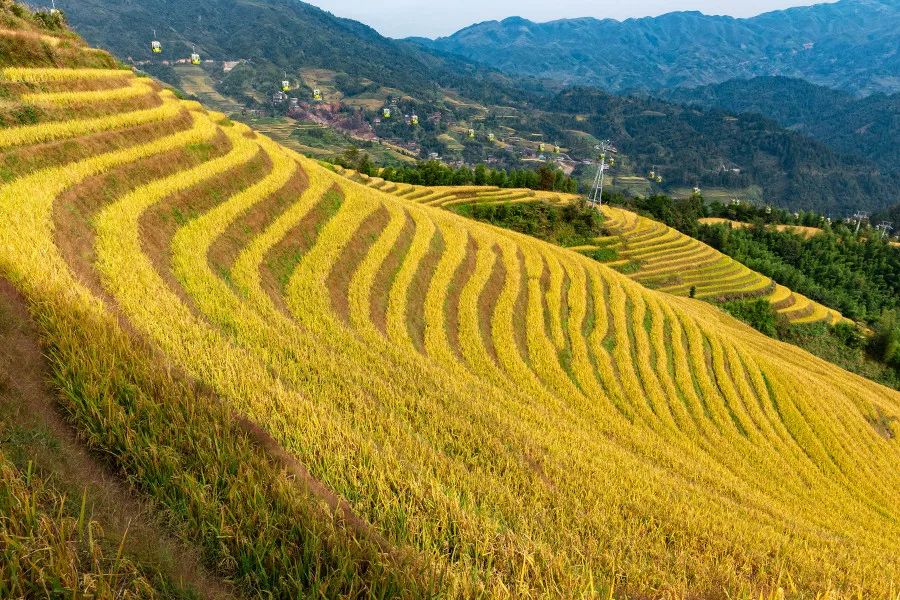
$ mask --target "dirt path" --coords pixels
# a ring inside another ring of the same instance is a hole
[[[50,374],[39,343],[39,336],[24,299],[12,285],[0,277],[0,445],[12,460],[21,466],[30,461],[52,480],[54,486],[69,497],[76,517],[80,498],[86,493],[89,514],[101,524],[111,543],[117,544],[125,537],[125,552],[138,563],[149,565],[181,587],[202,597],[217,600],[237,597],[232,587],[203,568],[195,550],[168,535],[152,506],[142,500],[111,472],[103,462],[87,452],[59,410],[54,392],[48,383]]]

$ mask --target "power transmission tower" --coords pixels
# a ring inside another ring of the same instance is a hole
[[[856,221],[856,226],[855,235],[858,235],[862,221],[868,219],[868,213],[864,212],[858,212],[854,214],[854,218]]]
[[[893,223],[888,221],[883,221],[875,227],[882,232],[882,240],[886,236],[889,231],[893,229]]]
[[[602,195],[604,184],[604,179],[605,171],[612,165],[607,160],[607,153],[615,154],[617,151],[608,139],[594,147],[599,151],[598,166],[590,197],[592,206],[602,205]]]

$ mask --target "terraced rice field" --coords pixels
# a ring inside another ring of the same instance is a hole
[[[388,194],[428,206],[448,208],[454,205],[476,203],[507,203],[539,201],[553,203],[565,203],[577,201],[581,196],[566,193],[538,191],[529,189],[501,188],[494,186],[422,186],[386,181],[379,177],[372,177],[335,165],[331,165],[334,171],[353,181]]]
[[[711,300],[766,297],[780,313],[793,323],[802,324],[826,321],[833,324],[843,319],[841,313],[813,301],[780,285],[703,243],[651,219],[614,207],[602,206],[612,238],[599,238],[596,245],[570,248],[575,251],[586,252],[606,248],[615,249],[619,258],[606,264],[614,268],[634,265],[637,269],[626,269],[631,277],[648,287],[686,297],[694,287],[696,298]],[[446,208],[454,205],[476,203],[506,203],[539,201],[561,203],[577,201],[578,195],[522,189],[503,189],[490,186],[469,186],[427,187],[389,182],[377,177],[371,177],[338,167],[334,169],[346,177],[372,188],[426,205]]]
[[[439,207],[462,201],[545,197],[528,191],[407,188],[370,179],[363,186],[212,112],[151,86],[152,106],[111,103],[109,115],[90,110],[104,95],[119,97],[144,84],[125,71],[1,70],[0,85],[35,102],[54,102],[61,91],[102,93],[67,100],[88,115],[0,131],[2,162],[12,170],[0,191],[0,272],[27,295],[44,324],[63,404],[92,447],[171,516],[170,522],[247,595],[279,597],[710,598],[895,598],[900,577],[900,395],[751,330],[707,304],[654,291],[581,254],[460,217]],[[680,293],[695,282],[703,296],[758,292],[787,303],[793,296],[624,211],[608,210],[623,256],[645,260],[637,279]],[[114,382],[108,378],[126,361],[137,366]]]
[[[822,232],[820,228],[805,226],[778,224],[774,226],[777,231],[789,231],[808,239]],[[730,220],[725,218],[710,217],[698,219],[701,224],[715,225],[716,224],[728,224],[734,228],[749,228],[753,224],[744,222]]]
[[[620,266],[630,263],[636,267],[629,275],[634,279],[654,289],[682,296],[689,295],[691,288],[695,288],[696,298],[721,300],[754,297],[767,298],[780,314],[797,324],[825,321],[836,324],[843,318],[838,311],[828,308],[782,286],[701,242],[663,224],[620,208],[605,206],[602,209],[607,219],[607,226],[614,235],[612,242],[603,241],[603,247],[615,249],[620,257],[612,266]]]
[[[244,108],[242,104],[228,97],[224,96],[215,89],[213,79],[202,67],[193,65],[177,65],[173,67],[178,79],[179,87],[202,102],[205,106],[227,114],[238,113]]]

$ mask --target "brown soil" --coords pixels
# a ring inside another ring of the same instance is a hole
[[[59,411],[54,392],[45,383],[50,380],[49,369],[43,357],[38,334],[23,297],[4,279],[0,278],[0,381],[6,382],[0,388],[0,447],[17,463],[31,461],[37,469],[48,476],[58,490],[72,498],[87,497],[89,515],[101,524],[111,545],[116,546],[125,538],[124,551],[139,563],[153,565],[173,581],[205,598],[222,599],[236,597],[230,585],[206,571],[195,551],[168,535],[164,524],[156,518],[153,507],[146,503],[111,473],[106,465],[89,454],[78,440],[75,432]]]
[[[466,248],[464,258],[457,268],[450,282],[444,304],[444,309],[447,337],[450,346],[459,360],[463,360],[459,339],[459,307],[461,292],[466,284],[472,276],[476,266],[477,245],[472,237],[467,235]]]
[[[404,258],[407,254],[411,245],[415,231],[415,223],[407,212],[406,219],[402,230],[396,242],[381,267],[375,278],[371,295],[370,316],[371,321],[381,333],[387,335],[387,325],[386,321],[389,293],[397,273],[401,267]]]
[[[407,311],[407,327],[414,346],[419,352],[424,354],[424,301],[440,259],[445,249],[446,245],[440,230],[436,229],[428,250],[423,257],[414,276],[411,281],[408,292]]]
[[[361,224],[340,254],[326,280],[326,285],[329,291],[332,308],[343,322],[349,323],[349,287],[354,273],[382,232],[389,220],[389,214],[386,208],[382,205]]]

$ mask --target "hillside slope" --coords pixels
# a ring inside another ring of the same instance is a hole
[[[571,247],[570,250],[589,255],[604,249],[615,250],[615,260],[603,261],[606,265],[623,271],[646,287],[685,297],[693,291],[698,299],[721,301],[744,298],[766,298],[790,323],[801,324],[819,322],[833,324],[842,320],[841,314],[782,286],[701,242],[662,223],[621,208],[604,206],[600,209],[606,218],[605,227],[610,235],[593,239],[591,244]],[[335,172],[369,187],[424,205],[446,208],[462,205],[539,202],[553,204],[571,203],[580,197],[574,195],[530,190],[502,189],[490,186],[456,186],[433,188],[388,182],[378,177],[370,177],[335,166]],[[700,221],[720,222],[724,219],[709,219]]]
[[[900,7],[894,0],[844,0],[772,12],[747,19],[704,15],[698,12],[675,12],[656,17],[620,21],[583,18],[536,23],[517,17],[473,25],[445,38],[420,43],[514,73],[552,78],[569,83],[590,84],[613,90],[688,87],[763,75],[782,75],[806,79],[820,85],[862,93],[900,91],[900,58],[895,50],[900,42]]]
[[[600,240],[602,247],[616,249],[622,263],[634,263],[636,267],[631,277],[651,288],[683,296],[694,292],[697,298],[717,300],[756,297],[767,298],[778,312],[792,323],[800,324],[824,321],[832,325],[842,320],[841,314],[782,286],[701,242],[663,224],[623,209],[606,206],[602,208],[608,219],[608,227],[614,235],[612,241]]]
[[[780,77],[759,77],[748,80],[732,80],[719,84],[688,89],[682,88],[663,91],[662,95],[670,100],[710,108],[717,108],[736,113],[758,113],[776,121],[782,126],[814,137],[841,153],[862,157],[873,161],[887,171],[896,171],[900,162],[900,92],[891,95],[875,94],[862,98],[795,79]]]
[[[756,116],[733,116],[720,110],[701,110],[654,99],[612,96],[593,89],[575,89],[552,95],[531,80],[512,78],[453,55],[440,54],[409,43],[386,39],[361,23],[335,17],[308,4],[291,0],[240,2],[186,0],[176,5],[159,0],[123,3],[113,0],[59,1],[80,33],[153,75],[238,113],[245,107],[279,118],[291,112],[286,101],[274,106],[270,99],[285,78],[291,83],[290,95],[300,103],[294,120],[278,121],[271,131],[288,144],[303,137],[302,127],[318,119],[360,126],[361,133],[403,146],[420,159],[435,151],[447,161],[488,162],[519,168],[540,159],[539,143],[562,145],[573,169],[583,160],[594,160],[596,139],[612,139],[623,153],[628,175],[642,177],[653,169],[662,172],[666,190],[696,186],[755,191],[754,199],[796,209],[811,209],[840,216],[860,210],[875,210],[890,205],[900,194],[900,176],[869,160],[847,157],[820,142]],[[331,145],[339,152],[359,138],[304,138],[316,145]],[[172,66],[165,63],[188,58],[192,47],[213,64]],[[152,54],[149,44],[155,30],[163,46],[162,54]],[[324,91],[324,103],[308,102],[314,88]],[[225,74],[223,60],[247,59]],[[411,126],[400,114],[422,116],[419,126]],[[394,119],[381,119],[383,107],[398,113]]]
[[[585,256],[357,184],[129,71],[30,67],[25,64],[0,71],[10,104],[44,107],[36,122],[1,129],[0,272],[26,294],[42,328],[62,404],[88,444],[169,517],[170,526],[197,546],[205,561],[251,596],[568,598],[589,595],[707,597],[826,593],[885,598],[900,580],[898,394],[760,335],[704,303],[649,290]]]
[[[433,99],[441,95],[439,86],[453,87],[477,99],[507,100],[506,94],[519,95],[500,74],[457,58],[435,55],[416,46],[385,38],[369,27],[356,21],[339,18],[310,4],[296,0],[266,0],[262,2],[246,0],[193,0],[177,3],[158,0],[125,3],[108,0],[60,0],[59,4],[78,32],[90,42],[112,52],[123,59],[129,57],[137,61],[161,58],[151,53],[150,44],[155,30],[167,59],[187,58],[194,48],[206,60],[248,60],[248,64],[231,75],[235,78],[245,76],[251,78],[250,85],[265,96],[275,91],[286,69],[292,81],[300,68],[325,68],[411,94],[418,98]],[[167,69],[154,69],[151,64],[144,66],[158,75],[172,75]]]
[[[565,90],[546,102],[547,118],[563,130],[580,129],[601,139],[610,137],[628,160],[659,172],[668,186],[740,189],[758,185],[764,194],[757,202],[775,203],[794,210],[809,210],[837,216],[852,214],[853,210],[874,210],[892,204],[900,186],[900,170],[886,170],[870,160],[840,154],[823,143],[784,128],[770,119],[751,113],[736,115],[718,108],[708,110],[655,99],[615,96],[596,89],[578,87]]]

